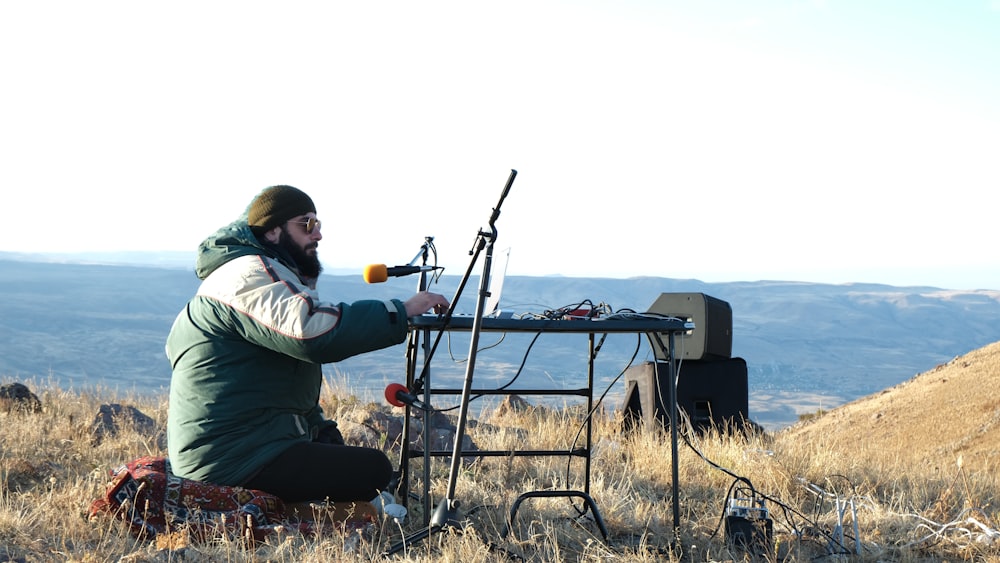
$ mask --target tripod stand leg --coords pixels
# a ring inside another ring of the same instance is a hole
[[[513,528],[513,523],[517,512],[522,502],[529,498],[574,497],[582,499],[593,515],[595,522],[603,537],[605,544],[610,545],[609,533],[602,516],[595,502],[590,495],[581,491],[565,490],[567,491],[531,491],[521,494],[512,505],[508,517],[507,523],[501,534],[501,538],[505,539]]]
[[[388,549],[383,555],[394,554],[404,549],[409,545],[427,538],[446,529],[453,529],[462,530],[464,526],[460,519],[459,502],[454,500],[444,499],[438,504],[427,528],[425,528],[406,537],[402,540]]]
[[[439,531],[439,529],[433,526],[429,526],[406,537],[392,546],[387,550],[383,552],[384,556],[392,555],[404,550],[410,545],[421,541],[429,537],[430,535]]]

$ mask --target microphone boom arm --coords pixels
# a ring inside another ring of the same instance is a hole
[[[418,393],[422,390],[425,376],[429,369],[430,361],[442,337],[449,327],[450,322],[460,297],[463,293],[475,267],[481,252],[487,245],[487,241],[491,246],[497,237],[497,230],[495,224],[500,214],[500,208],[508,195],[517,174],[517,169],[512,169],[497,204],[493,209],[489,221],[490,233],[480,230],[474,243],[473,249],[468,252],[472,257],[466,271],[461,279],[448,308],[442,317],[442,324],[430,348],[419,376],[415,378],[410,390],[414,393]],[[484,283],[488,278],[489,273],[487,269],[484,273]]]
[[[489,225],[492,232],[492,238],[495,239],[497,235],[497,231],[495,225],[496,220],[499,218],[500,213],[500,209],[509,192],[517,174],[516,170],[512,169],[506,184],[502,192],[496,207],[493,208],[493,211],[489,221]]]

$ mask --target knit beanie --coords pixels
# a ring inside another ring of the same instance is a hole
[[[269,230],[284,223],[293,218],[311,212],[315,213],[316,209],[314,203],[306,193],[294,187],[286,185],[278,185],[266,188],[253,199],[248,210],[248,224],[256,232]]]

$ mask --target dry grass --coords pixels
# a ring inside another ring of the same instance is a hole
[[[744,437],[713,433],[681,442],[678,456],[680,521],[676,536],[673,531],[670,441],[662,430],[624,436],[614,415],[596,418],[591,493],[611,533],[611,545],[605,544],[590,515],[579,517],[580,500],[562,497],[531,499],[522,504],[510,535],[500,538],[512,502],[525,490],[583,489],[581,459],[567,472],[567,458],[485,458],[462,467],[456,490],[467,525],[412,544],[406,551],[387,557],[380,554],[403,536],[419,530],[421,502],[411,502],[411,514],[403,528],[385,521],[378,537],[354,552],[346,553],[343,539],[333,534],[321,537],[276,536],[252,548],[231,537],[197,544],[180,535],[149,541],[132,538],[121,523],[108,519],[93,522],[84,517],[90,502],[105,490],[109,468],[143,455],[162,454],[156,437],[129,429],[95,446],[88,429],[101,403],[132,404],[164,426],[166,397],[115,396],[105,392],[79,394],[28,382],[45,405],[42,413],[0,412],[0,561],[291,561],[376,560],[468,562],[509,560],[512,554],[530,561],[766,561],[803,561],[840,559],[830,545],[838,524],[837,505],[845,507],[843,549],[852,560],[917,562],[951,560],[1000,561],[1000,520],[995,503],[1000,489],[996,469],[1000,401],[995,391],[1000,372],[999,344],[978,350],[887,391],[811,418],[783,431]],[[486,418],[469,432],[481,448],[568,448],[580,427],[579,413],[566,409],[512,413]],[[724,504],[735,486],[749,488],[766,499],[774,525],[774,543],[757,557],[727,543],[721,526]],[[327,392],[323,400],[327,412],[342,419],[371,406]],[[447,465],[443,459],[432,467],[432,507],[447,490]]]
[[[961,457],[965,469],[987,472],[995,471],[1000,461],[1000,359],[1000,343],[995,343],[964,355],[910,380],[880,393],[850,403],[804,424],[794,426],[785,432],[788,437],[811,442],[834,451],[853,452],[853,457],[873,458],[901,470],[916,464],[930,463],[949,473]],[[886,447],[893,451],[894,456],[884,456]]]

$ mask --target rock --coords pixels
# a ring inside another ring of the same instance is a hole
[[[390,414],[377,410],[355,411],[353,418],[337,421],[347,444],[370,447],[398,451],[402,444],[403,414]],[[429,416],[430,432],[430,450],[452,450],[457,429],[455,423],[445,414],[435,411]],[[417,449],[423,449],[423,413],[417,411],[415,417],[410,420],[410,446]],[[463,451],[473,452],[479,449],[473,440],[466,434],[463,440]],[[476,427],[476,421],[467,420],[467,430]],[[466,456],[466,461],[470,460],[472,456]]]
[[[130,425],[140,434],[157,435],[158,442],[162,442],[162,434],[158,435],[155,421],[133,406],[125,406],[118,404],[102,404],[90,427],[93,443],[98,444],[106,437],[112,437],[117,435],[122,423]]]
[[[0,386],[0,408],[8,413],[15,412],[40,413],[42,410],[42,405],[39,399],[28,387],[21,383],[13,383]]]
[[[519,395],[507,395],[497,407],[494,412],[494,416],[503,416],[507,414],[530,412],[536,408]]]

